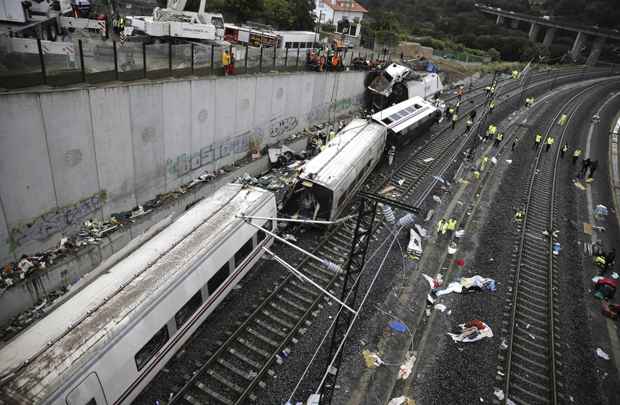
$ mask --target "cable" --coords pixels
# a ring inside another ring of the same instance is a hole
[[[340,307],[336,315],[327,329],[321,341],[317,346],[317,347],[300,378],[299,378],[297,383],[290,395],[287,401],[292,401],[293,397],[299,388],[301,383],[308,373],[311,366],[318,355],[318,353],[329,335],[339,316],[344,307]],[[351,289],[343,301],[347,302],[350,296],[355,289],[356,286],[372,260],[388,241],[390,239],[386,238],[375,250],[366,261]],[[394,238],[390,247],[386,253],[386,258],[389,253],[393,244],[394,239],[397,239],[398,233],[391,232]],[[380,266],[377,272],[378,275],[382,267]],[[385,261],[384,257],[383,261]]]

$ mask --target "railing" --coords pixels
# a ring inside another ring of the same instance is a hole
[[[56,42],[37,39],[15,38],[8,38],[0,40],[0,62],[6,69],[0,71],[0,88],[13,89],[42,85],[59,86],[83,83],[91,84],[114,81],[127,81],[143,79],[156,79],[168,77],[225,75],[222,55],[226,49],[234,55],[234,74],[250,74],[268,72],[284,72],[308,70],[316,70],[306,64],[306,49],[297,49],[259,48],[244,46],[232,46],[226,47],[196,43],[176,43],[148,44],[140,42],[121,42],[86,39],[80,39],[73,42]],[[359,57],[372,60],[381,59],[382,55],[363,49],[349,50],[339,52],[343,63],[339,70],[350,69],[354,58]]]

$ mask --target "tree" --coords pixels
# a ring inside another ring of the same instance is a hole
[[[264,0],[264,12],[263,16],[266,23],[280,29],[287,29],[293,24],[293,16],[289,7],[289,0]]]
[[[487,52],[489,56],[494,61],[500,60],[501,56],[500,52],[497,49],[493,48],[489,48]]]

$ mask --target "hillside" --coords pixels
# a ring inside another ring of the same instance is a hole
[[[540,15],[550,15],[567,21],[603,27],[616,28],[620,26],[620,10],[616,0],[600,0],[596,1],[576,0],[549,1],[547,8],[532,9],[527,0],[496,0],[492,1],[470,0],[357,0],[370,10],[366,24],[368,38],[374,38],[380,42],[394,42],[398,40],[413,37],[435,48],[461,51],[469,48],[487,51],[489,55],[509,61],[525,61],[539,55],[546,56],[553,60],[557,60],[566,53],[572,42],[572,36],[559,36],[549,51],[540,45],[529,42],[526,29],[516,30],[503,26],[496,26],[495,19],[476,11],[474,4],[478,2],[507,10],[518,11]],[[612,45],[608,45],[606,54],[611,55]]]

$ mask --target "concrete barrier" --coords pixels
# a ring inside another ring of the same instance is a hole
[[[0,259],[3,263],[56,245],[63,232],[68,234],[88,218],[108,218],[112,213],[127,210],[164,192],[172,190],[203,172],[225,166],[247,155],[250,144],[273,144],[313,123],[326,120],[330,114],[344,114],[360,105],[363,93],[364,72],[324,73],[299,72],[287,74],[190,79],[175,79],[47,91],[41,90],[0,93]]]

